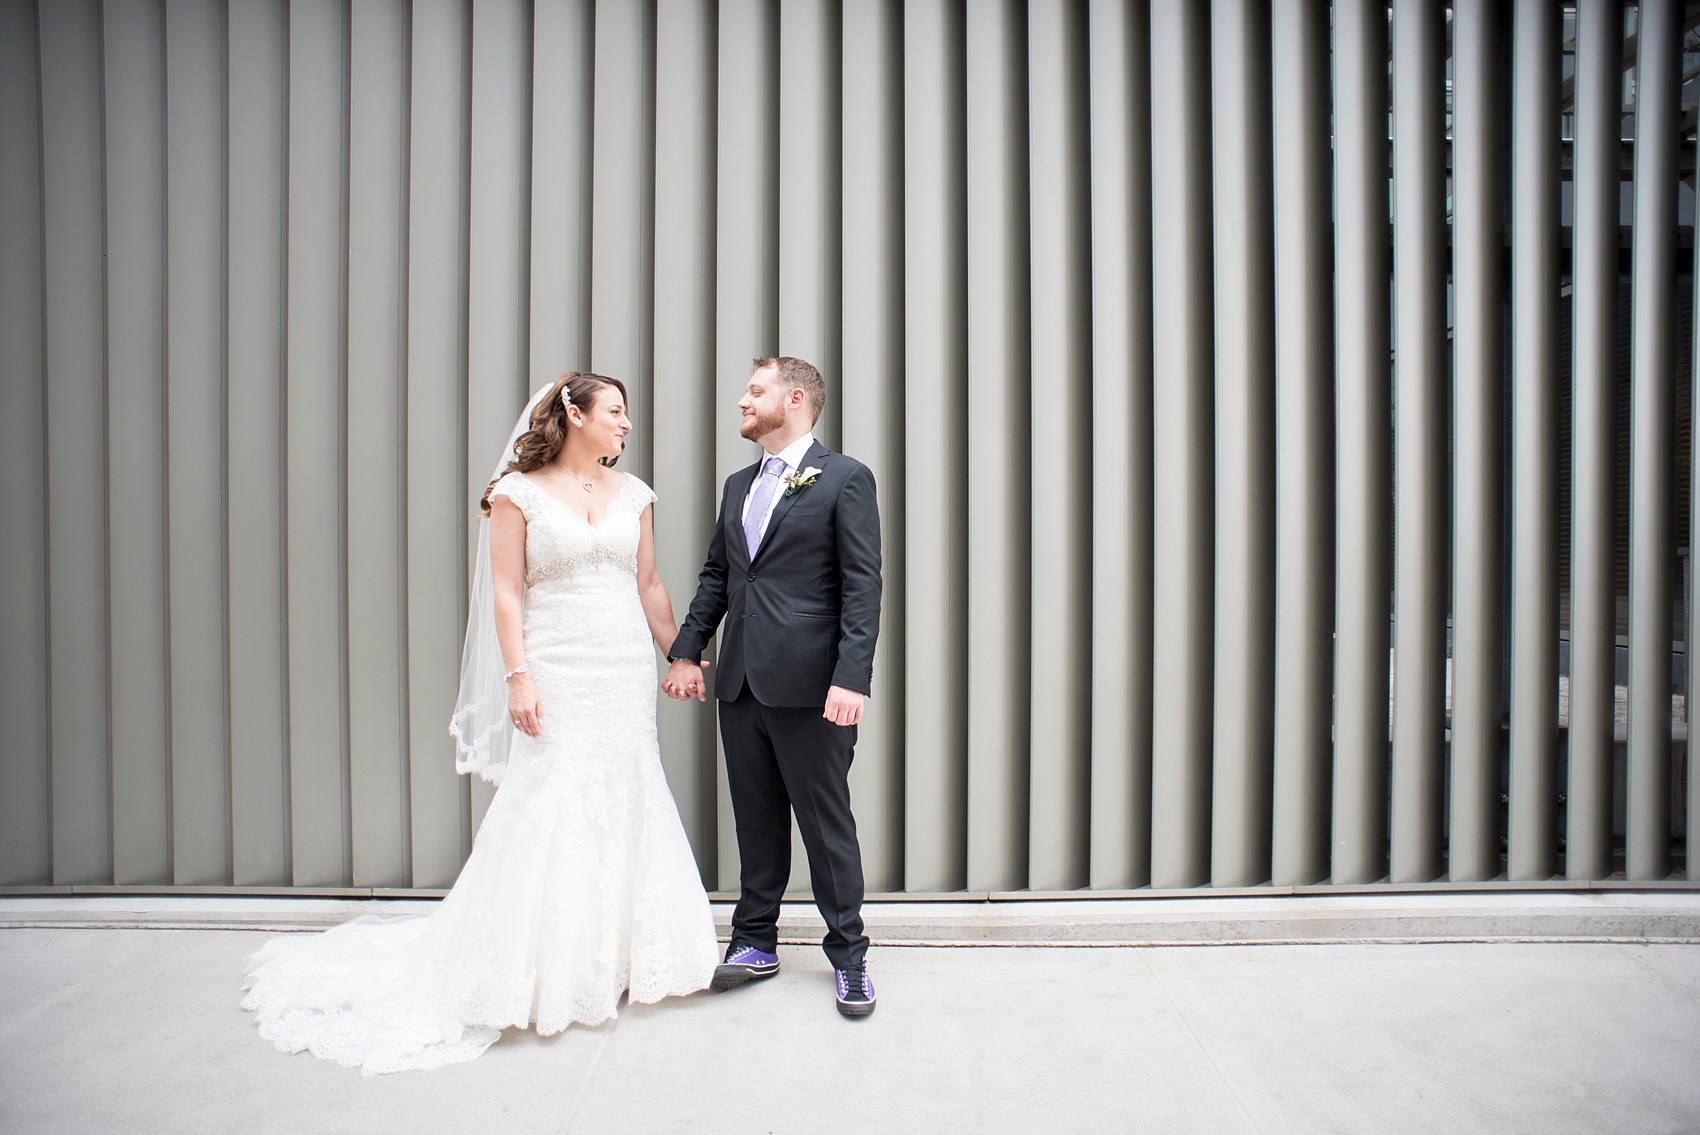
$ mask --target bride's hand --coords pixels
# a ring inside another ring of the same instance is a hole
[[[510,720],[519,731],[531,737],[538,737],[541,731],[542,715],[541,703],[528,674],[520,673],[509,682],[508,707]]]

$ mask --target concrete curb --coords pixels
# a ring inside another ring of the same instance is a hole
[[[1700,894],[1668,891],[1563,893],[1503,892],[1433,894],[1117,899],[963,902],[877,902],[863,908],[868,934],[878,944],[924,946],[1108,946],[1483,942],[1544,942],[1700,943]],[[0,898],[0,929],[233,930],[276,932],[320,930],[362,914],[399,915],[427,912],[433,899],[245,899],[196,897]],[[778,927],[782,943],[817,944],[825,928],[810,904],[786,903]],[[729,934],[731,904],[717,901],[713,907],[720,936]]]

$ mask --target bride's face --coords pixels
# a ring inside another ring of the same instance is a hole
[[[598,391],[589,414],[581,414],[577,432],[595,457],[617,457],[624,451],[625,438],[632,428],[624,403],[617,389],[606,385]]]

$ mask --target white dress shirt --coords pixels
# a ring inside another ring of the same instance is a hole
[[[786,464],[780,478],[797,472],[807,454],[816,442],[812,432],[798,439],[777,455],[770,454],[763,448],[760,464],[764,467],[770,456],[777,456]],[[744,499],[740,515],[741,523],[747,520],[750,507],[764,474],[758,470],[757,476],[753,479]],[[760,533],[763,540],[774,509],[783,495],[784,486],[782,482],[775,487],[767,509],[767,515],[762,518]]]

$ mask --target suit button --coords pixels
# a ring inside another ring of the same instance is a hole
[[[750,581],[755,581],[757,577],[754,572],[750,572],[746,578]]]

